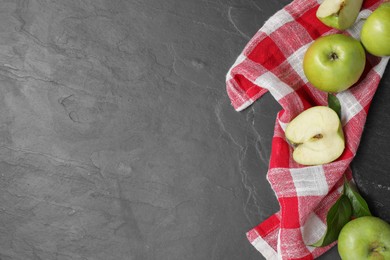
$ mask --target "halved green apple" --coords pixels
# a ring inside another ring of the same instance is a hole
[[[316,13],[317,18],[323,23],[328,26],[334,28],[341,30],[344,30],[350,27],[354,24],[362,6],[363,0],[324,0],[320,5]]]
[[[316,106],[306,110],[301,113],[290,122],[286,128],[285,135],[290,144],[294,147],[293,156],[293,160],[303,165],[316,165],[325,164],[334,161],[343,153],[345,146],[344,136],[340,119],[335,111],[326,106]]]

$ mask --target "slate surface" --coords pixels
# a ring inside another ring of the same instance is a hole
[[[30,1],[11,1],[1,0],[0,46],[0,260],[53,259],[63,260],[76,259],[100,260],[121,259],[262,259],[261,255],[246,241],[245,232],[279,209],[265,176],[267,169],[275,116],[280,107],[269,94],[242,113],[234,112],[225,92],[225,74],[249,39],[270,16],[291,1],[241,0],[170,0]],[[353,164],[353,170],[359,187],[376,214],[390,221],[390,203],[389,166],[390,145],[389,118],[390,77],[388,69],[372,105],[359,152]],[[320,259],[338,259],[337,252],[334,248]]]

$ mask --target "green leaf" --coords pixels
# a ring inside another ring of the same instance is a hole
[[[340,197],[330,209],[327,215],[327,227],[325,235],[318,241],[311,246],[317,247],[321,247],[326,246],[337,240],[340,232],[343,226],[350,220],[352,213],[352,206],[349,199],[346,195],[342,194]]]
[[[341,105],[339,100],[334,94],[328,93],[328,107],[332,109],[336,112],[340,119],[341,119]]]
[[[364,199],[357,191],[352,188],[346,179],[345,178],[344,185],[344,193],[349,199],[351,203],[353,209],[352,214],[355,217],[371,216],[372,215],[370,211],[367,203]]]

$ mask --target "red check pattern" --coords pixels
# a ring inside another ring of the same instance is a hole
[[[322,237],[326,228],[326,214],[330,207],[338,198],[342,188],[344,172],[351,181],[352,175],[349,166],[357,151],[370,104],[388,62],[388,58],[380,58],[367,54],[366,68],[360,80],[351,88],[337,95],[342,107],[342,122],[346,143],[346,149],[340,158],[333,162],[325,165],[305,167],[292,161],[292,149],[285,140],[284,130],[288,122],[304,110],[315,105],[327,105],[327,94],[314,88],[307,80],[303,72],[302,62],[306,49],[317,37],[340,32],[322,24],[315,15],[320,1],[310,0],[294,0],[270,18],[248,43],[227,74],[226,79],[227,92],[233,106],[238,111],[243,110],[268,91],[281,105],[282,109],[277,115],[272,143],[272,148],[267,178],[280,204],[280,210],[247,233],[248,240],[268,259],[313,259],[321,255],[335,244],[320,248],[308,246]],[[363,21],[382,1],[376,0],[365,0],[357,21],[353,27],[342,33],[358,38]]]

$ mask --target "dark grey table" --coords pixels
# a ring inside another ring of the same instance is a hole
[[[265,219],[279,208],[266,176],[275,117],[280,108],[269,94],[241,113],[233,111],[225,91],[225,74],[247,42],[270,16],[291,1],[241,0],[127,0],[74,1],[70,0],[36,1],[1,1],[0,52],[0,260],[61,260],[80,259],[97,260],[154,259],[167,260],[200,259],[262,259],[261,255],[246,241],[245,232]],[[360,148],[352,167],[358,185],[376,215],[390,221],[390,123],[390,76],[387,70],[372,104]],[[334,248],[320,259],[338,259],[338,251]]]

